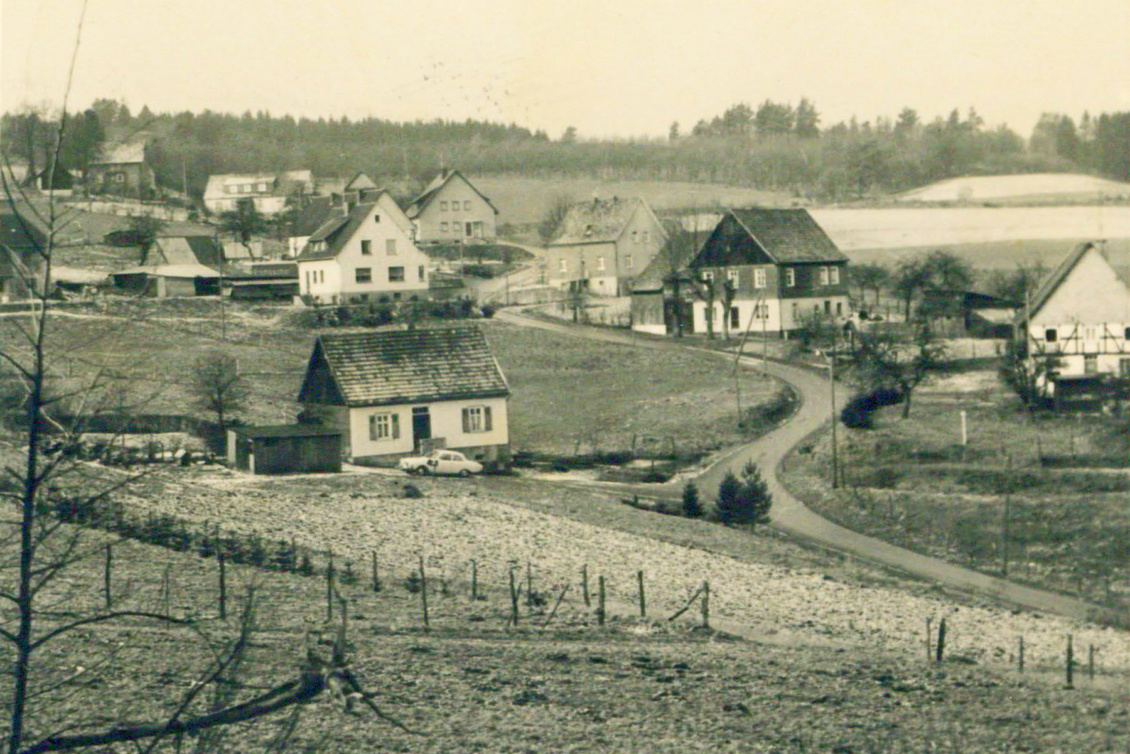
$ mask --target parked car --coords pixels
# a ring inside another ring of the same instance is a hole
[[[456,475],[466,477],[483,471],[483,465],[467,458],[460,452],[448,450],[436,450],[426,456],[408,457],[399,460],[398,468],[412,474]]]

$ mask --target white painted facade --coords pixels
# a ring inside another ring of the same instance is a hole
[[[825,314],[838,321],[845,321],[851,314],[848,296],[831,296],[787,299],[768,298],[761,300],[742,299],[733,301],[729,315],[730,332],[743,332],[748,326],[753,334],[763,331],[775,333],[792,331],[804,326],[807,317],[817,314]],[[709,310],[706,301],[695,301],[692,308],[694,333],[708,333],[707,315]],[[713,331],[718,334],[724,331],[722,301],[713,302]]]
[[[382,202],[370,206],[367,214],[336,255],[325,259],[298,260],[300,295],[309,297],[320,304],[336,304],[366,301],[423,299],[427,297],[430,260],[413,242],[400,221]]]
[[[509,444],[508,427],[508,399],[503,397],[432,402],[427,404],[350,408],[349,413],[349,438],[350,456],[354,459],[404,455],[416,452],[417,444],[413,434],[413,408],[427,409],[430,423],[430,440],[449,449],[471,451],[466,454],[475,459],[474,449],[487,446],[503,446]],[[490,408],[491,430],[464,431],[464,409],[482,409]],[[389,436],[374,437],[384,431],[387,426]]]

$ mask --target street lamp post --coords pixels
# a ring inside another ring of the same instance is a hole
[[[832,474],[831,485],[833,489],[837,489],[839,485],[839,476],[836,405],[835,394],[835,328],[832,328],[832,346],[829,355],[829,377],[831,428],[831,446]]]

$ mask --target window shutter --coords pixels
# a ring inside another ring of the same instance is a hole
[[[373,440],[379,439],[377,437],[377,419],[376,415],[371,415],[369,418],[369,431],[370,439]]]
[[[391,416],[391,431],[392,439],[399,439],[400,435],[399,426],[399,414],[393,413]]]
[[[492,430],[492,422],[491,407],[486,405],[483,409],[484,419],[484,430],[488,432]]]
[[[470,429],[470,416],[468,408],[462,408],[462,431],[465,433],[469,433]]]

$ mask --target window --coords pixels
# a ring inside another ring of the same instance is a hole
[[[735,329],[740,329],[740,313],[738,307],[732,306],[730,309],[730,328]]]
[[[458,212],[460,208],[460,202],[456,200],[451,202],[451,212]]]
[[[711,270],[702,271],[701,276],[702,281],[707,282],[713,282],[714,278],[714,272]]]
[[[363,255],[371,255],[372,251],[372,244],[370,240],[362,240],[360,253]]]
[[[491,408],[488,406],[473,406],[462,409],[462,424],[464,433],[490,432],[492,428]]]
[[[835,308],[835,312],[837,316],[842,316],[843,312],[843,302],[836,302]]]
[[[754,288],[766,288],[766,271],[762,267],[754,270]]]
[[[642,232],[642,239],[644,243],[650,242],[650,230],[646,230]]]
[[[386,239],[386,255],[393,256],[397,254],[396,245],[396,239]]]
[[[635,243],[639,243],[639,234],[637,230],[633,230],[632,233],[632,242]]]
[[[795,268],[786,268],[785,273],[785,283],[786,287],[795,287]]]
[[[824,304],[824,312],[826,315],[831,314],[831,302],[825,299]]]
[[[448,223],[446,222],[441,222],[441,232],[447,232],[448,230]]]
[[[633,260],[631,254],[627,254],[625,257],[625,268],[633,268]]]
[[[355,283],[372,283],[372,273],[371,268],[355,268]]]
[[[422,282],[426,280],[426,270],[425,266],[421,265],[418,268],[418,279]]]
[[[840,269],[837,267],[830,267],[830,280],[832,285],[837,285],[840,281]]]
[[[820,285],[825,286],[829,285],[829,269],[826,267],[821,267],[819,275],[820,275]]]
[[[567,259],[562,258],[559,263],[559,271],[563,273],[567,272]]]
[[[403,282],[405,279],[405,268],[402,266],[395,266],[393,267],[389,267],[388,271],[389,281],[392,282]]]
[[[374,222],[376,223],[380,223],[381,219],[380,215],[376,213],[373,217]]]
[[[604,256],[599,256],[597,260],[597,269],[602,271],[605,270],[605,260]]]
[[[306,287],[307,291],[311,286],[311,273],[308,269],[305,273],[305,279]]]
[[[1130,378],[1130,358],[1120,358],[1119,365],[1119,376],[1124,379]]]
[[[465,200],[463,203],[463,207],[464,211],[470,211],[471,209],[471,204],[470,200]]]
[[[440,207],[441,211],[447,211],[448,209],[448,202],[446,201],[441,201],[440,203]]]
[[[268,190],[268,184],[264,182],[262,182],[258,184],[258,191],[263,192],[269,191]]]
[[[1095,339],[1095,335],[1096,331],[1095,328],[1085,328],[1085,332],[1084,339],[1089,341]]]
[[[1124,337],[1126,340],[1130,340],[1130,327],[1126,327],[1124,331]]]
[[[726,271],[726,275],[727,281],[731,283],[734,288],[737,288],[739,281],[739,275],[738,270],[734,269],[730,269]]]
[[[1084,374],[1089,375],[1097,374],[1098,370],[1097,354],[1084,354]]]
[[[399,439],[400,435],[399,426],[399,418],[398,414],[392,413],[383,413],[369,416],[369,427],[370,439],[375,441]]]
[[[1056,342],[1058,334],[1056,329],[1045,329],[1045,338],[1047,342]]]

